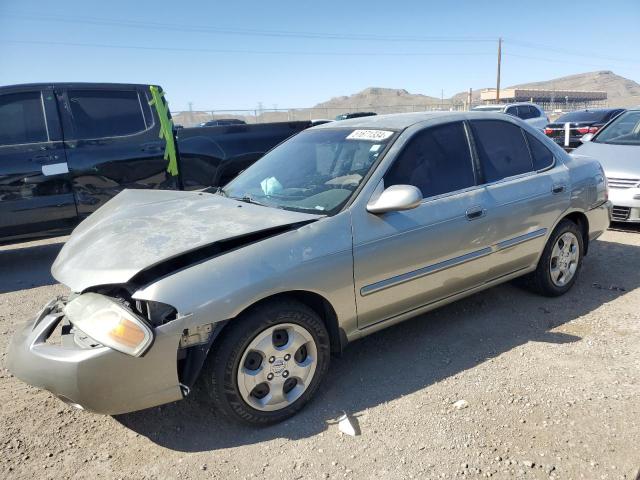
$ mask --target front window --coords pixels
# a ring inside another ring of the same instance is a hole
[[[386,147],[394,137],[394,132],[386,130],[364,129],[321,129],[305,131],[288,140],[267,154],[242,173],[220,192],[227,196],[238,199],[262,204],[273,207],[323,214],[335,213],[347,202]]]
[[[615,119],[593,139],[594,142],[608,144],[633,145],[640,145],[640,110],[625,112]]]

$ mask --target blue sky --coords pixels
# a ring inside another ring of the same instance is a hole
[[[267,108],[306,107],[339,95],[349,95],[370,86],[397,88],[439,97],[443,88],[445,98],[464,89],[494,86],[497,37],[504,37],[503,86],[596,70],[609,70],[640,82],[640,0],[562,2],[496,1],[317,1],[291,0],[179,1],[169,2],[140,0],[97,2],[85,0],[58,0],[54,2],[22,0],[0,0],[0,84],[55,81],[89,81],[158,83],[165,88],[172,110],[186,109],[189,101],[195,109],[255,108],[259,101]]]

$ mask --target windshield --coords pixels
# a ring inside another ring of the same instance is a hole
[[[609,112],[607,111],[598,110],[594,111],[585,110],[583,111],[576,111],[565,114],[559,117],[554,123],[577,122],[598,122],[603,121]]]
[[[304,131],[275,148],[241,174],[223,189],[222,193],[230,197],[274,207],[303,211],[330,214],[342,207],[362,181],[394,135],[393,131],[362,129],[321,129]]]
[[[609,144],[632,145],[640,145],[640,110],[625,112],[615,119],[592,140],[595,142]]]

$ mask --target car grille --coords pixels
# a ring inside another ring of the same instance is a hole
[[[612,219],[615,221],[625,221],[629,218],[630,214],[630,207],[614,206],[613,205],[612,214]]]
[[[607,179],[609,188],[613,188],[624,189],[631,188],[635,186],[640,183],[640,179],[628,178],[618,178],[608,177]]]

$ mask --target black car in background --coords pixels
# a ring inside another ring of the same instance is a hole
[[[579,110],[567,113],[561,116],[553,122],[548,124],[544,129],[544,133],[557,143],[564,147],[565,137],[565,124],[570,122],[570,131],[569,148],[576,148],[581,145],[580,139],[585,135],[589,133],[595,133],[603,126],[611,120],[626,110],[619,108],[604,108],[602,109],[591,109]]]
[[[243,120],[237,119],[215,119],[205,122],[199,124],[200,127],[220,126],[237,125],[243,125],[247,123]]]
[[[335,120],[344,120],[354,118],[373,116],[378,115],[374,112],[354,112],[350,113],[346,113],[335,116]]]
[[[0,86],[0,243],[68,233],[82,220],[124,189],[156,189],[193,190],[224,185],[272,148],[287,138],[311,126],[311,122],[286,122],[171,129],[170,116],[160,86],[137,84],[85,83],[54,83]],[[157,107],[154,97],[159,96],[161,106]]]

